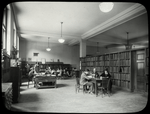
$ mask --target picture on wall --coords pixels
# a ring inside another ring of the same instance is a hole
[[[33,58],[28,58],[28,61],[31,61],[32,59]]]

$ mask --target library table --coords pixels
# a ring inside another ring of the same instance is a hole
[[[34,83],[35,83],[35,86],[37,90],[39,87],[55,87],[56,88],[56,75],[51,75],[49,74],[49,75],[45,75],[45,74],[38,74],[34,77]],[[40,85],[40,83],[42,84]],[[41,83],[42,82],[42,83]]]
[[[102,83],[102,79],[98,78],[91,78],[90,81],[91,82],[95,84],[95,94],[97,98],[98,95],[98,83]]]

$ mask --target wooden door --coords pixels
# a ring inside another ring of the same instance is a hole
[[[141,91],[141,92],[145,90],[145,75],[144,77],[145,71],[144,73],[145,69],[144,71],[145,67],[145,59],[144,61],[145,52],[143,51],[137,51],[137,58],[136,56],[137,60],[137,71],[136,69],[137,73],[136,72],[137,76],[136,78],[137,82],[137,91]]]

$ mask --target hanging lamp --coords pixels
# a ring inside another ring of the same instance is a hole
[[[132,49],[132,44],[129,43],[128,36],[129,32],[125,32],[127,33],[127,44],[125,44],[126,50]]]
[[[51,49],[49,47],[49,36],[48,38],[48,48],[47,46],[46,51],[51,51]]]
[[[63,22],[61,22],[61,37],[62,38],[58,39],[59,43],[64,43],[65,41],[62,37],[62,26]]]

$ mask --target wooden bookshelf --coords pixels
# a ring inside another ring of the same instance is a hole
[[[148,87],[149,81],[148,83],[149,75],[149,48],[146,48],[145,51],[145,64],[146,62],[145,67],[145,72],[146,80],[145,87],[145,91],[148,92]]]
[[[101,74],[105,68],[109,68],[108,69],[112,77],[112,81],[113,85],[120,87],[127,90],[132,91],[134,90],[135,83],[134,79],[135,81],[136,69],[136,60],[135,55],[136,57],[136,51],[140,50],[144,50],[145,49],[146,56],[145,57],[146,64],[145,65],[145,74],[147,78],[146,87],[146,91],[148,91],[148,85],[149,67],[149,48],[141,48],[143,49],[139,49],[125,50],[125,51],[109,53],[101,55],[96,56],[92,56],[84,57],[80,58],[81,64],[81,70],[83,71],[87,69],[87,68],[91,70],[95,67],[96,67],[99,74]],[[131,76],[132,74],[132,78]]]

